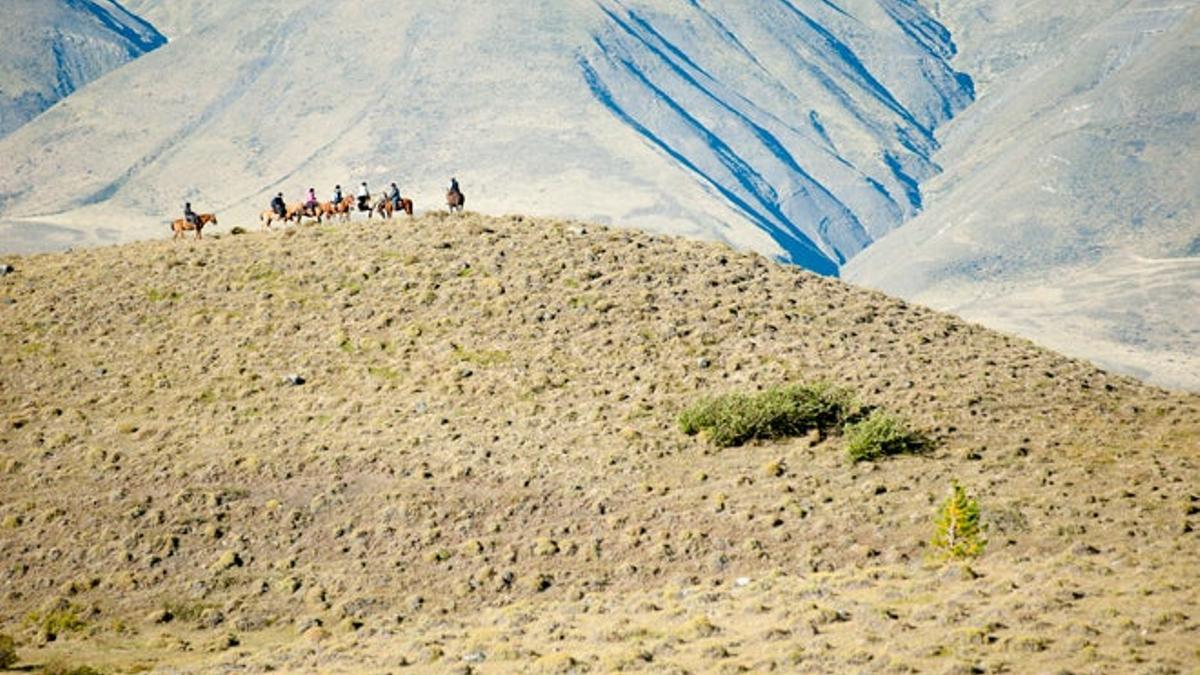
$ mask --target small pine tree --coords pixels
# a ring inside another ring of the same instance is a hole
[[[941,551],[946,558],[953,560],[961,560],[980,556],[986,544],[980,517],[980,507],[976,500],[968,496],[964,488],[956,481],[951,482],[951,496],[943,503],[935,519],[935,533],[930,544],[936,549]]]

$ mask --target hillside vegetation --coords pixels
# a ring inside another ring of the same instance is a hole
[[[228,665],[263,670],[494,672],[722,671],[1038,672],[1190,672],[1200,664],[1200,457],[1200,397],[1165,392],[938,313],[715,245],[567,222],[434,214],[382,224],[327,225],[187,242],[160,241],[6,260],[15,270],[0,277],[0,567],[0,633],[16,638],[17,667],[55,664],[124,672],[147,668],[205,672]],[[839,416],[813,415],[807,428],[774,424],[770,440],[751,434],[726,448],[680,423],[684,410],[718,401],[764,401],[770,391],[793,392],[806,411],[836,400]],[[952,482],[963,488],[958,511],[983,523],[986,542],[965,567],[928,542],[946,537]],[[905,439],[901,427],[921,439],[919,451],[849,456],[848,438]]]

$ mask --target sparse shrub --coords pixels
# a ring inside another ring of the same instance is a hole
[[[509,352],[501,350],[471,350],[455,345],[453,349],[456,357],[461,361],[466,362],[481,367],[487,367],[506,364],[512,361],[512,357]]]
[[[246,229],[240,226],[236,226],[231,229],[230,234],[233,235],[243,235],[247,233]]]
[[[146,289],[146,297],[148,301],[156,303],[159,302],[166,302],[171,303],[175,302],[181,298],[181,294],[173,290],[166,291],[156,288],[151,287]]]
[[[6,669],[15,664],[19,661],[15,646],[15,641],[11,636],[4,634],[0,634],[0,669]]]
[[[720,628],[713,624],[707,616],[703,615],[699,615],[684,623],[679,629],[680,637],[687,639],[698,639],[712,636],[720,632]]]
[[[735,393],[703,400],[685,409],[679,418],[680,430],[689,435],[706,432],[711,442],[720,447],[739,446],[753,439],[768,439],[803,435],[813,429],[824,430],[837,427],[849,416],[855,405],[852,395],[848,391],[823,384],[801,384],[792,386],[774,387],[753,395]]]
[[[71,665],[63,661],[52,661],[43,667],[39,672],[43,675],[103,675],[103,671],[84,665]]]
[[[26,622],[33,626],[42,638],[48,642],[56,640],[59,636],[69,632],[77,631],[85,627],[86,622],[81,616],[81,609],[74,605],[61,601],[52,607],[41,612],[32,612],[26,616]]]
[[[541,556],[549,556],[557,554],[560,550],[559,544],[552,539],[545,537],[540,537],[534,542],[533,549],[535,554]]]
[[[162,607],[161,613],[166,616],[170,616],[173,621],[192,623],[199,621],[206,610],[213,609],[212,605],[201,603],[195,603],[183,601],[176,601],[172,600],[164,603]]]
[[[960,560],[977,557],[982,554],[986,541],[983,535],[983,527],[980,516],[980,507],[976,500],[968,496],[964,488],[956,481],[952,481],[950,497],[943,503],[935,519],[935,533],[930,544],[950,560]]]
[[[909,430],[903,420],[885,411],[876,409],[864,419],[846,425],[847,448],[850,459],[855,462],[864,461],[874,461],[883,457],[908,452],[920,452],[928,446],[928,440],[919,433]]]

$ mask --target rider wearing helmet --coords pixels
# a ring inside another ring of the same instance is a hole
[[[342,189],[340,184],[335,186],[332,199],[332,204],[336,205],[340,204],[343,198]]]
[[[283,197],[282,192],[279,192],[272,200],[270,206],[271,210],[273,211],[281,218],[285,217],[286,213],[286,206]]]
[[[190,202],[186,202],[184,208],[184,218],[186,222],[194,226],[197,225],[197,216],[192,209]]]
[[[456,178],[452,177],[449,189],[449,192],[457,194],[461,192],[458,182]]]
[[[387,196],[388,200],[392,203],[393,210],[399,210],[401,202],[401,195],[396,183],[392,181]]]

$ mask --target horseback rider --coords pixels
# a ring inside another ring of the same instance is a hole
[[[387,196],[388,200],[392,203],[393,210],[400,210],[401,204],[401,195],[396,183],[392,181]]]
[[[304,207],[305,211],[311,214],[315,214],[318,203],[314,188],[310,187],[307,192]]]
[[[281,191],[271,200],[270,207],[280,218],[286,217],[286,205]]]
[[[450,185],[448,192],[456,194],[461,194],[461,191],[458,182],[456,178],[452,177]]]
[[[186,202],[184,208],[184,218],[186,222],[194,226],[198,224],[198,218],[196,213],[192,209],[190,202]]]
[[[357,193],[358,207],[359,211],[365,211],[369,209],[370,194],[368,189],[367,182],[363,180]]]
[[[336,185],[333,193],[332,202],[335,206],[341,203],[343,199],[342,189],[340,185]]]

